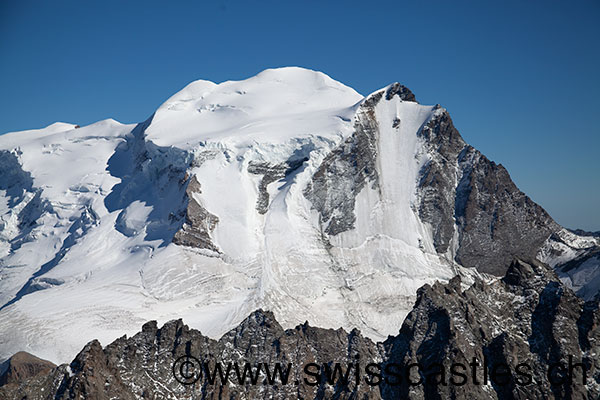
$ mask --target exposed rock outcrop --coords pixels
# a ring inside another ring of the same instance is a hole
[[[45,374],[57,366],[49,361],[41,359],[29,353],[21,351],[17,353],[4,363],[6,365],[2,368],[3,372],[0,375],[0,386],[15,383],[21,382],[41,374]]]
[[[476,268],[480,271],[500,276],[504,274],[507,266],[513,258],[534,259],[547,238],[561,228],[544,210],[516,187],[505,168],[491,161],[474,148],[466,144],[453,124],[449,114],[444,110],[435,116],[419,133],[432,159],[424,166],[419,186],[421,200],[419,210],[421,219],[432,224],[436,249],[439,253],[447,252],[456,229],[458,242],[455,258],[457,262],[466,267]]]
[[[284,178],[301,166],[308,158],[303,158],[297,159],[291,158],[284,163],[276,164],[272,164],[265,162],[259,162],[251,161],[248,166],[248,172],[257,175],[262,175],[258,189],[259,194],[257,200],[256,209],[260,215],[267,213],[269,205],[270,197],[267,189],[268,185],[279,180]]]
[[[185,210],[185,221],[182,227],[174,234],[173,241],[175,244],[203,249],[207,249],[214,252],[219,253],[219,249],[213,244],[210,234],[214,229],[219,221],[218,217],[208,211],[193,195],[201,193],[201,186],[195,175],[188,178],[186,189],[187,206]]]
[[[455,218],[454,220],[457,180],[456,167],[458,163],[459,155],[466,145],[459,133],[454,126],[448,113],[443,111],[429,122],[418,132],[418,136],[422,139],[431,158],[422,169],[418,188],[420,196],[419,214],[423,221],[429,222],[432,226],[434,243],[437,252],[445,253],[448,249],[455,230]]]
[[[505,168],[490,161],[469,145],[461,156],[459,163],[462,170],[462,176],[457,189],[455,215],[459,229],[460,243],[456,256],[457,261],[467,267],[477,267],[480,271],[500,275],[504,273],[506,264],[514,257],[533,260],[548,237],[561,228],[544,210],[516,187]]]
[[[344,141],[344,143],[332,151],[324,160],[305,189],[304,194],[312,203],[315,209],[320,213],[322,230],[329,235],[335,235],[354,228],[356,217],[354,212],[356,197],[361,190],[369,183],[375,189],[378,184],[378,173],[376,169],[378,124],[375,114],[374,108],[385,92],[381,91],[367,98],[361,105],[356,117],[354,134]]]
[[[405,381],[402,385],[384,390],[384,397],[420,399],[436,398],[483,399],[530,399],[534,398],[563,399],[597,398],[600,387],[598,383],[599,373],[595,359],[600,343],[600,330],[597,325],[600,316],[597,303],[585,303],[570,290],[561,284],[554,273],[542,264],[516,261],[510,265],[504,278],[490,284],[479,281],[463,292],[459,278],[446,285],[427,285],[420,289],[416,306],[406,319],[398,336],[389,339],[384,343],[388,360],[398,363],[418,362],[428,366],[439,362],[446,371],[451,371],[453,362],[463,364],[468,368],[456,370],[466,375],[467,383],[463,385],[451,384],[464,381],[457,374],[444,376],[445,384],[409,386]],[[433,367],[424,379],[442,380]],[[474,358],[478,363],[476,377],[478,384],[474,383],[471,363]],[[556,363],[562,363],[562,367],[551,368]],[[568,368],[572,367],[572,375],[567,376]]]
[[[395,82],[388,87],[386,91],[386,100],[390,100],[397,95],[401,100],[406,101],[417,102],[415,97],[413,93],[408,88],[401,84],[397,82]]]

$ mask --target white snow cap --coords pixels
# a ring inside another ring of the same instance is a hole
[[[148,139],[161,146],[174,145],[184,148],[189,148],[201,141],[216,140],[235,137],[239,140],[267,142],[281,142],[293,137],[319,133],[323,125],[330,127],[335,124],[335,117],[364,98],[353,89],[334,80],[324,73],[297,67],[286,67],[275,69],[268,69],[251,78],[240,81],[228,81],[218,84],[203,80],[193,82],[162,104],[156,112],[150,126],[147,130]],[[330,110],[341,110],[337,114]]]

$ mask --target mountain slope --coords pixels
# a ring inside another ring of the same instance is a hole
[[[98,341],[89,342],[72,361],[43,374],[0,387],[0,397],[35,399],[91,398],[104,399],[164,398],[175,399],[193,398],[222,399],[264,398],[343,399],[434,399],[438,398],[481,399],[565,399],[598,398],[600,373],[594,360],[600,338],[598,302],[584,302],[558,280],[556,275],[538,262],[530,264],[517,260],[510,265],[505,276],[489,285],[477,278],[471,287],[463,290],[460,279],[419,289],[414,307],[397,333],[376,344],[356,330],[350,331],[315,328],[306,323],[284,330],[272,313],[259,310],[252,313],[237,326],[216,341],[183,324],[181,320],[171,321],[158,328],[156,321],[147,322],[133,337],[122,337],[103,348]],[[227,369],[229,363],[237,363],[239,371],[243,371],[247,362],[250,374],[237,374],[235,367]],[[218,377],[216,363],[220,363],[225,379]],[[565,383],[568,365],[572,367],[569,385]],[[286,377],[274,373],[277,363]],[[556,362],[562,363],[561,370],[551,369]],[[182,363],[190,363],[190,370],[181,369]]]
[[[552,252],[554,237],[564,237],[563,246],[576,246],[583,236],[566,232],[513,184],[506,170],[464,143],[444,108],[418,104],[411,91],[395,83],[366,97],[318,72],[293,67],[266,71],[248,80],[217,83],[195,81],[165,102],[148,120],[133,127],[110,120],[79,128],[61,123],[39,131],[17,132],[0,137],[1,186],[0,333],[0,360],[22,349],[52,361],[65,362],[90,338],[111,341],[125,333],[132,334],[143,321],[154,319],[161,322],[180,317],[210,337],[219,337],[257,308],[272,310],[285,328],[306,320],[323,327],[360,328],[366,336],[379,340],[396,331],[411,308],[418,288],[435,280],[446,281],[459,274],[468,283],[478,276],[502,275],[514,256],[530,261],[537,256],[558,267],[583,253],[579,251]],[[598,245],[597,237],[586,238],[586,254]]]

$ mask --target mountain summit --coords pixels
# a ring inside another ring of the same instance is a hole
[[[459,275],[464,283],[503,276],[512,259],[540,260],[556,268],[562,280],[588,299],[600,288],[598,237],[565,230],[515,186],[507,171],[464,142],[446,110],[438,105],[420,105],[407,87],[394,83],[365,97],[324,74],[300,68],[269,69],[248,80],[221,82],[195,81],[166,101],[146,122],[127,126],[110,119],[83,127],[57,123],[45,129],[1,135],[0,141],[0,361],[22,349],[55,362],[66,362],[87,342],[96,337],[105,344],[126,333],[133,334],[144,321],[180,318],[212,338],[221,336],[258,308],[272,311],[285,329],[306,320],[323,327],[358,328],[376,341],[396,332],[413,305],[419,287]]]

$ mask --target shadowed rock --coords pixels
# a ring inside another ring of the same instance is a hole
[[[216,245],[212,242],[210,235],[216,226],[219,220],[217,216],[211,213],[193,197],[194,193],[201,194],[201,186],[194,174],[187,182],[186,190],[187,206],[185,210],[185,221],[182,227],[175,234],[173,238],[173,243],[180,245],[206,249],[219,253],[220,252]]]
[[[383,90],[368,97],[360,106],[355,123],[355,132],[325,158],[304,191],[306,198],[310,200],[313,206],[320,214],[321,227],[326,234],[336,235],[354,228],[356,217],[354,212],[356,197],[365,185],[370,184],[373,188],[378,187],[378,174],[376,168],[378,123],[373,109],[383,96]]]

